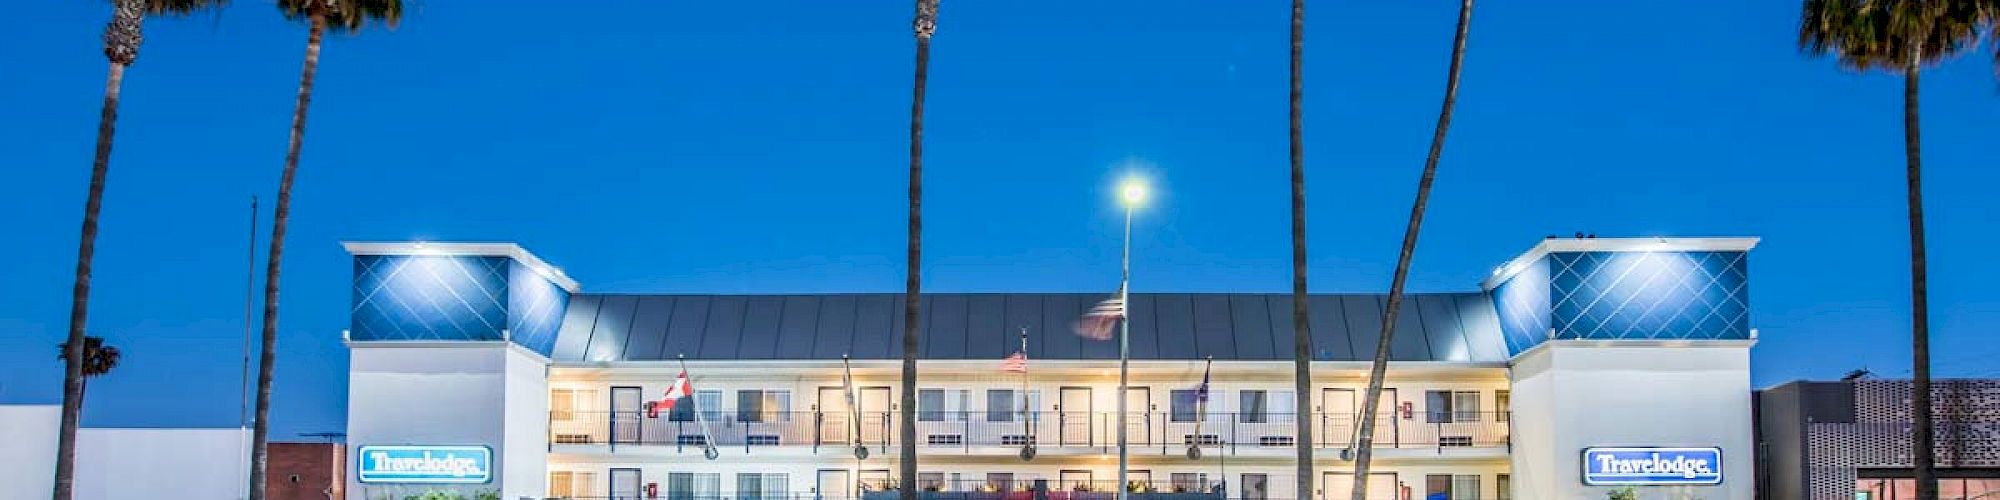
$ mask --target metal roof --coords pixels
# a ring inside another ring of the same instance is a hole
[[[588,362],[672,360],[678,354],[705,360],[826,360],[847,354],[857,359],[900,359],[903,294],[875,294],[757,295],[654,295],[580,294],[572,295],[551,358],[557,362]],[[924,294],[921,303],[921,359],[1001,359],[1018,349],[1020,328],[1027,328],[1030,359],[1116,360],[1117,343],[1085,339],[1073,333],[1071,324],[1105,294],[1055,293],[978,293],[974,294]],[[1136,293],[1131,296],[1131,358],[1143,360],[1185,360],[1213,356],[1219,360],[1290,360],[1292,351],[1292,315],[1290,294],[1194,293]],[[1482,293],[1408,294],[1391,347],[1393,361],[1503,362],[1508,359],[1490,296]],[[1386,294],[1313,294],[1308,297],[1315,360],[1364,361],[1373,358]]]

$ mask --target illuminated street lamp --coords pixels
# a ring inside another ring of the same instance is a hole
[[[1128,492],[1128,472],[1129,466],[1128,439],[1129,423],[1128,419],[1129,365],[1129,320],[1131,309],[1129,294],[1131,231],[1134,210],[1146,200],[1147,187],[1143,181],[1135,177],[1129,177],[1120,183],[1121,204],[1125,210],[1125,218],[1121,270],[1120,303],[1123,310],[1120,320],[1119,343],[1119,390],[1117,395],[1118,423],[1117,439],[1118,449],[1118,473],[1117,500],[1126,500]]]

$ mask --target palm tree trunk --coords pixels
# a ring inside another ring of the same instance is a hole
[[[1935,471],[1931,383],[1928,338],[1927,289],[1927,269],[1921,187],[1919,108],[1919,67],[1914,61],[1905,70],[1904,117],[1907,188],[1912,278],[1912,347],[1913,351],[1912,410],[1914,421],[1912,432],[1914,473],[1918,500],[1936,500],[1938,496]],[[1912,61],[1921,60],[1913,56]]]
[[[105,185],[125,64],[113,62],[110,67],[102,106],[95,159],[87,197],[73,288],[70,328],[65,350],[65,378],[53,496],[54,500],[68,500],[72,496],[74,476],[75,437],[79,426],[84,387],[82,371],[83,351],[95,240],[98,232],[100,208]]]
[[[1293,0],[1291,22],[1289,119],[1289,149],[1291,194],[1292,266],[1293,275],[1292,292],[1294,333],[1295,401],[1296,499],[1311,499],[1313,488],[1313,445],[1310,421],[1312,395],[1310,365],[1312,357],[1307,295],[1306,236],[1302,124],[1304,0]]]
[[[935,29],[937,0],[916,0],[916,14],[912,25],[916,38],[916,48],[910,124],[908,196],[909,200],[906,278],[899,425],[899,497],[903,500],[917,500],[916,394],[920,284],[921,243],[922,131],[931,37]]]
[[[292,121],[288,152],[277,195],[265,283],[264,310],[262,325],[262,341],[252,441],[252,466],[249,483],[249,500],[262,500],[265,495],[270,398],[274,372],[279,304],[280,262],[289,219],[289,202],[299,160],[325,24],[324,16],[316,15],[312,18],[295,109]]]
[[[83,361],[88,304],[95,244],[121,92],[124,71],[136,59],[144,8],[137,0],[121,0],[116,3],[113,19],[108,23],[104,35],[105,53],[110,62],[102,104],[94,158],[82,226],[72,292],[72,307],[68,337],[64,350],[65,374],[52,498],[56,500],[68,500],[73,496],[76,437],[79,426],[84,390]]]
[[[1371,370],[1360,431],[1361,446],[1357,449],[1355,484],[1350,497],[1355,500],[1364,500],[1372,450],[1372,440],[1376,416],[1397,316],[1402,302],[1409,269],[1446,137],[1454,109],[1474,0],[1462,0],[1442,104],[1403,240],[1386,305],[1383,324]]]

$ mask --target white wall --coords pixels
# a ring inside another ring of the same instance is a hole
[[[506,412],[504,418],[504,447],[496,445],[497,460],[501,461],[503,498],[518,498],[524,496],[540,496],[547,490],[549,405],[547,363],[521,349],[509,349],[506,358]]]
[[[0,405],[0,500],[40,500],[49,497],[53,487],[54,460],[61,407],[53,405]]]
[[[77,500],[117,500],[140,498],[238,499],[245,489],[243,458],[249,439],[244,429],[145,429],[85,428],[78,430],[76,480],[73,493]],[[0,500],[42,500],[51,495],[60,413],[59,405],[0,405],[0,466]]]
[[[1514,388],[1513,470],[1517,499],[1602,499],[1613,488],[1584,486],[1581,480],[1581,451],[1586,447],[1613,446],[1719,447],[1723,450],[1724,482],[1718,486],[1684,487],[1637,487],[1641,498],[1673,498],[1752,499],[1754,476],[1748,341],[1649,342],[1556,340],[1517,356],[1513,370]]]
[[[75,498],[82,500],[100,499],[111,500],[170,497],[196,499],[240,499],[246,486],[242,459],[250,441],[244,429],[108,429],[93,428],[80,430],[78,440],[78,464]]]
[[[363,500],[371,494],[415,493],[434,489],[472,492],[499,489],[505,499],[545,492],[547,397],[545,361],[519,347],[505,342],[399,343],[351,343],[348,423],[349,469],[354,469],[360,445],[472,445],[492,448],[494,482],[484,485],[363,485],[355,473],[348,474],[348,499]]]

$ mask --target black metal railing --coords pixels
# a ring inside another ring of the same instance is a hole
[[[989,477],[983,480],[975,479],[948,480],[920,478],[917,482],[919,498],[926,500],[1107,500],[1115,498],[1120,484],[1114,480],[1058,479],[1029,478],[1023,479]],[[1192,478],[1165,481],[1146,479],[1131,480],[1124,485],[1129,498],[1148,500],[1222,500],[1226,493],[1221,484],[1200,476]],[[892,500],[899,496],[899,483],[894,479],[863,481],[859,486],[864,500]]]
[[[698,453],[708,445],[752,451],[760,447],[810,447],[815,451],[842,450],[860,446],[882,453],[894,451],[898,414],[892,412],[709,412],[703,415],[707,427],[686,413],[600,412],[550,412],[550,441],[551,445],[664,446]],[[1102,453],[1116,449],[1119,417],[1113,412],[970,411],[920,413],[917,428],[918,445],[929,452],[956,449],[966,452],[1004,453],[994,448],[1013,449],[1034,445],[1039,450],[1093,450]],[[1129,446],[1173,455],[1192,447],[1236,453],[1273,448],[1288,449],[1296,445],[1296,417],[1289,413],[1253,413],[1133,412],[1123,420]],[[1505,412],[1453,412],[1419,413],[1389,412],[1377,417],[1374,442],[1376,448],[1422,448],[1497,447],[1509,445],[1510,422]],[[1353,447],[1359,418],[1353,414],[1319,413],[1312,415],[1313,445],[1319,448]]]

